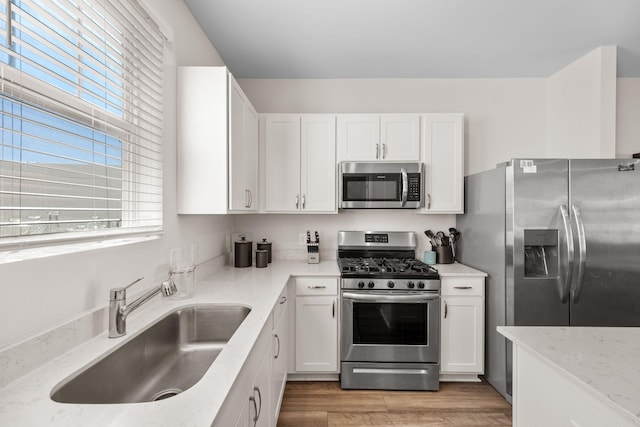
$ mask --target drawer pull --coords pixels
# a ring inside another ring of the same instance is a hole
[[[327,286],[325,285],[308,285],[308,288],[311,289],[326,289]]]
[[[472,286],[454,286],[455,289],[472,289]]]

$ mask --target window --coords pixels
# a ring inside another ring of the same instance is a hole
[[[162,225],[162,97],[163,38],[157,27],[135,0],[6,0],[0,7],[0,245],[104,235],[158,231]]]

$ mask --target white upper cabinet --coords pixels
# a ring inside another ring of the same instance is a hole
[[[430,114],[422,116],[423,153],[423,161],[425,165],[425,206],[421,212],[428,213],[442,213],[453,214],[464,213],[463,199],[464,195],[464,115],[457,114]]]
[[[337,117],[338,127],[338,135],[339,161],[372,161],[379,160],[380,144],[380,126],[379,115],[345,115]]]
[[[190,66],[178,68],[178,131],[177,182],[178,214],[225,214],[231,212],[256,212],[258,208],[258,114],[226,67],[208,67]]]
[[[380,150],[380,159],[390,161],[419,161],[420,153],[420,124],[418,115],[382,115],[380,118],[380,129],[381,133],[380,138],[381,143]]]
[[[299,116],[285,115],[270,115],[265,117],[264,124],[264,175],[261,181],[265,187],[264,195],[265,211],[270,212],[292,212],[299,211],[301,203],[300,196],[300,120]]]
[[[229,79],[229,109],[230,113],[229,122],[229,211],[249,211],[254,212],[258,210],[258,114],[234,78],[230,74]]]
[[[420,137],[419,114],[374,114],[358,115],[348,114],[338,116],[338,141],[339,161],[420,161]]]
[[[264,130],[261,141],[262,167],[263,173],[261,181],[264,207],[264,212],[336,213],[336,157],[335,134],[335,115],[305,115],[283,114],[283,115],[263,115]]]
[[[301,117],[301,191],[303,199],[301,209],[306,212],[337,212],[336,187],[336,169],[335,116],[315,115],[306,115]]]

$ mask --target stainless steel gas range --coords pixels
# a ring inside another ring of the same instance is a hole
[[[416,235],[410,232],[339,231],[338,236],[338,263],[341,273],[341,387],[348,389],[438,390],[440,365],[440,278],[436,269],[415,259]]]

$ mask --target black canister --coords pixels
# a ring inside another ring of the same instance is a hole
[[[265,250],[267,251],[268,263],[272,263],[272,243],[268,242],[266,238],[263,238],[262,241],[257,243],[257,250]]]
[[[263,268],[267,267],[268,261],[268,254],[267,250],[256,250],[256,268]]]
[[[252,241],[247,241],[244,236],[238,241],[234,241],[234,266],[237,268],[252,267]]]

